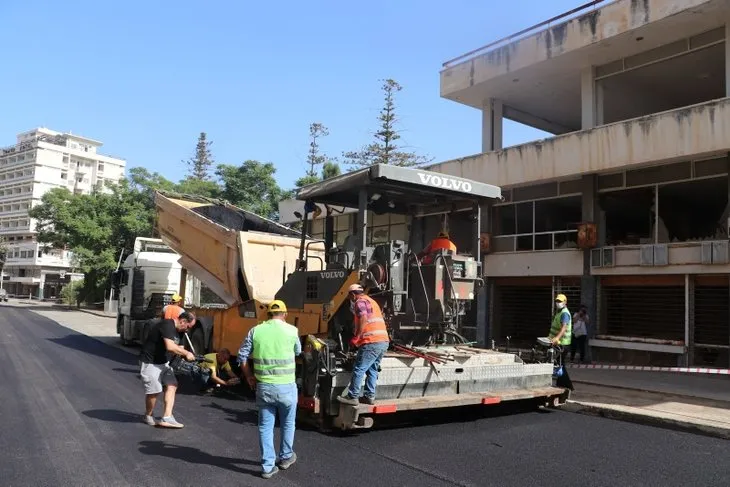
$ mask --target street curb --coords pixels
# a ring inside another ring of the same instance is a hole
[[[611,408],[586,404],[575,401],[569,401],[559,409],[569,412],[593,416],[656,427],[702,435],[721,439],[730,440],[730,429],[706,425],[685,421],[662,417],[653,416],[636,412],[622,411]]]
[[[51,305],[51,308],[62,309],[68,311],[77,311],[86,313],[101,317],[108,318],[114,318],[114,316],[104,313],[106,312],[94,310],[65,305]]]
[[[665,392],[643,388],[615,385],[610,385],[598,382],[581,380],[571,380],[575,384],[580,384],[589,385],[597,387],[617,389],[621,390],[634,391],[655,394],[675,397],[695,401],[699,401],[715,403],[721,407],[730,408],[730,401],[705,397],[695,396],[686,394],[671,392]]]

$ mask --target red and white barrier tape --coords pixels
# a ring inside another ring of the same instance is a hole
[[[616,370],[639,371],[671,372],[684,373],[712,374],[719,375],[730,375],[730,369],[703,368],[695,367],[669,367],[647,366],[606,365],[602,364],[568,364],[568,368],[581,369],[593,369]]]

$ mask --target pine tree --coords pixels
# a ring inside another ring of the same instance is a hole
[[[188,178],[200,181],[205,181],[209,179],[209,170],[213,167],[214,162],[210,148],[212,141],[207,141],[207,135],[205,132],[201,132],[199,136],[194,157],[185,162],[189,169]]]
[[[366,167],[375,164],[388,164],[407,167],[425,164],[433,160],[413,152],[402,151],[403,147],[396,142],[401,139],[400,132],[396,127],[399,120],[396,113],[395,95],[402,90],[402,86],[392,78],[383,81],[382,89],[384,96],[384,105],[378,116],[379,128],[374,135],[375,141],[358,151],[347,152],[343,154],[349,165],[360,167]]]

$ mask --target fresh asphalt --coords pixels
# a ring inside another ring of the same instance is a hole
[[[387,486],[670,486],[679,485],[726,486],[730,477],[730,442],[723,440],[558,411],[526,412],[477,418],[460,412],[424,424],[384,428],[353,436],[335,436],[299,429],[294,446],[300,460],[290,469],[269,480],[260,479],[255,410],[251,402],[233,398],[179,394],[175,409],[177,419],[186,424],[183,430],[161,430],[141,423],[143,401],[136,356],[77,333],[26,309],[0,306],[0,364],[4,380],[0,384],[0,448],[0,486],[202,486],[206,485]]]

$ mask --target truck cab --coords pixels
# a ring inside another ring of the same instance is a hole
[[[180,256],[158,239],[138,237],[135,241],[133,252],[128,255],[121,266],[113,275],[113,283],[118,295],[117,330],[123,343],[127,345],[139,340],[144,322],[159,315],[163,307],[169,303],[173,294],[180,292],[182,266],[178,262]]]

